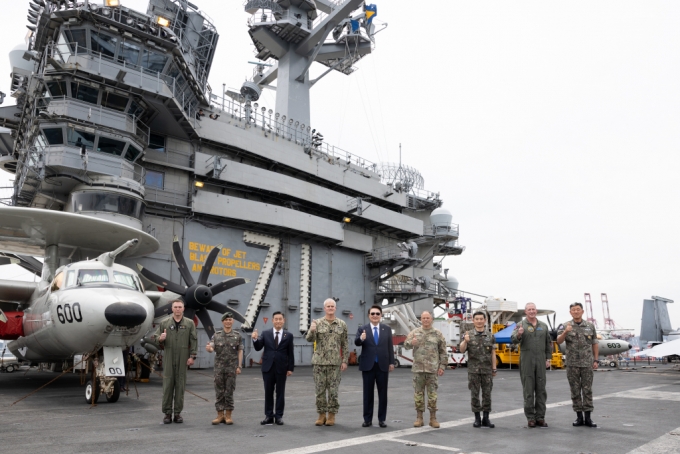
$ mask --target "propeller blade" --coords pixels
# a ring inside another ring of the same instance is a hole
[[[171,314],[172,312],[172,303],[157,307],[154,311],[154,319],[157,318],[167,315]]]
[[[213,295],[214,296],[225,291],[234,287],[240,285],[250,282],[249,279],[238,277],[234,277],[236,278],[231,278],[214,285],[210,289]]]
[[[211,270],[218,255],[222,248],[222,244],[219,244],[212,249],[209,254],[204,263],[198,279],[198,285],[206,285]]]
[[[185,260],[183,256],[182,250],[177,236],[175,236],[173,242],[172,249],[173,257],[179,269],[180,273],[186,284],[188,288],[192,286],[196,283],[195,282],[188,268]]]
[[[186,289],[179,285],[168,281],[145,268],[141,265],[137,264],[140,274],[150,281],[158,286],[162,287],[167,290],[180,295],[185,295]]]
[[[209,314],[206,310],[200,310],[196,314],[202,324],[209,339],[211,339],[215,333],[215,331],[212,320]]]
[[[241,323],[245,323],[245,317],[238,312],[233,309],[228,307],[225,305],[214,300],[212,300],[209,304],[205,306],[206,309],[211,310],[218,313],[223,314],[228,311],[232,312],[234,320],[238,321]]]
[[[196,315],[196,311],[194,308],[186,307],[185,306],[185,310],[183,316],[190,319],[191,320],[193,320],[195,315]]]

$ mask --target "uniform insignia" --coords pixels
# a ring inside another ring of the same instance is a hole
[[[565,329],[564,324],[560,324],[558,328],[558,330],[563,330]]]
[[[591,340],[593,338],[591,337],[593,336],[589,335],[587,336],[588,340]]]
[[[542,327],[540,327],[540,326],[536,328],[536,331],[540,331],[543,330]]]
[[[534,332],[534,328],[533,326],[529,326],[527,329],[527,331],[531,333],[532,332]]]
[[[171,325],[170,328],[172,330],[176,329],[175,328],[174,325]]]

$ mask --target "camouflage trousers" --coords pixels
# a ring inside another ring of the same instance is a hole
[[[340,366],[328,365],[313,365],[313,375],[315,384],[316,406],[318,413],[331,413],[336,414],[339,409],[338,395],[341,378]]]
[[[471,392],[471,402],[472,412],[491,412],[491,395],[493,384],[492,374],[468,373],[468,387]],[[479,398],[480,394],[481,389],[482,400],[481,404]]]
[[[592,386],[594,373],[592,367],[567,367],[567,376],[570,387],[573,406],[573,410],[577,412],[582,411],[593,412],[593,403]]]
[[[415,372],[413,376],[414,395],[415,407],[417,411],[425,411],[425,392],[427,392],[427,408],[431,411],[437,411],[437,399],[438,379],[437,374],[433,373]]]
[[[217,411],[234,410],[234,402],[233,395],[235,390],[236,380],[236,376],[233,371],[229,372],[217,369],[215,371],[214,382],[216,398],[215,405]]]

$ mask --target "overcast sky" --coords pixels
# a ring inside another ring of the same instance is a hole
[[[465,290],[558,310],[558,321],[568,318],[568,305],[591,292],[596,317],[603,326],[600,293],[608,293],[612,317],[619,325],[639,332],[642,300],[656,295],[678,300],[669,307],[674,328],[680,327],[680,192],[677,184],[680,168],[680,83],[680,1],[463,2],[447,0],[424,2],[391,0],[378,3],[377,23],[390,25],[377,36],[376,51],[358,64],[359,71],[349,77],[331,74],[313,88],[312,126],[321,131],[328,142],[374,162],[397,161],[400,142],[403,147],[403,162],[420,170],[427,190],[439,192],[460,228],[464,254],[444,262]],[[194,0],[215,22],[221,37],[209,82],[217,92],[223,83],[236,89],[251,74],[254,57],[241,0]],[[0,55],[5,55],[24,38],[28,2],[3,2],[3,25]],[[9,94],[9,59],[0,58],[0,90]],[[21,277],[22,270],[3,266],[0,277]],[[274,108],[274,93],[266,90],[259,104]],[[145,11],[145,0],[121,0],[124,5]],[[0,172],[0,186],[8,185],[8,174]],[[323,71],[317,64],[311,76]]]

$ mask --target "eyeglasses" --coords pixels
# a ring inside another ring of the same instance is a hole
[[[376,315],[378,316],[382,314],[379,312],[372,312],[369,314],[373,316]]]

